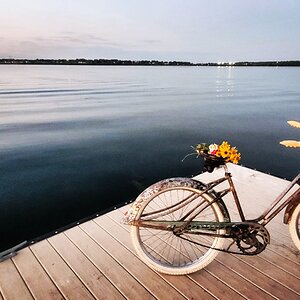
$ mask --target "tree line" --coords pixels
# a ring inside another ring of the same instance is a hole
[[[270,66],[274,67],[285,66],[300,66],[300,60],[282,61],[272,61],[250,62],[247,61],[243,62],[237,62],[199,63],[195,63],[183,61],[169,61],[147,60],[131,60],[109,59],[86,59],[82,58],[78,59],[23,59],[5,58],[0,59],[0,64],[12,64],[45,65],[107,65],[140,66],[222,66],[226,67],[241,66],[245,66],[249,67],[254,66]]]

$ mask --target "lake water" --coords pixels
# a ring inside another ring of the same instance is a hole
[[[241,164],[290,179],[299,172],[300,153],[298,149],[287,149],[277,144],[281,139],[300,139],[300,130],[287,126],[286,121],[292,119],[300,120],[300,68],[272,68],[158,67],[64,66],[41,66],[1,65],[0,70],[0,174],[0,251],[20,242],[37,237],[135,198],[145,187],[160,179],[176,176],[189,176],[201,172],[202,160],[191,157],[182,162],[182,158],[191,151],[190,146],[202,142],[220,142],[227,140],[238,148],[242,154]]]

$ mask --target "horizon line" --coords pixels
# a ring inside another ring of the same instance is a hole
[[[91,59],[83,58],[37,58],[33,59],[23,58],[0,58],[0,64],[55,64],[64,64],[93,65],[106,65],[104,64],[113,65],[175,65],[198,66],[260,66],[264,65],[271,66],[300,66],[300,60],[273,60],[251,61],[243,60],[245,61],[211,62],[199,62],[195,63],[187,61],[177,60],[171,60],[167,61],[163,60],[146,59],[138,60],[127,59],[107,58],[95,58]]]

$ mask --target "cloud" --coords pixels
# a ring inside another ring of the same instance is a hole
[[[121,46],[121,43],[113,41],[103,37],[91,34],[80,34],[73,32],[68,31],[55,35],[46,37],[40,36],[36,36],[32,38],[32,41],[39,44],[44,47],[48,46],[52,47],[53,46],[61,47],[59,46],[72,47],[77,47],[83,45],[92,47],[95,46],[104,46],[104,45],[112,47],[116,47]]]
[[[133,49],[137,48],[142,49],[146,49],[149,47],[153,48],[162,45],[162,41],[155,39],[144,39],[132,41],[133,40],[125,39],[116,41],[116,40],[88,33],[77,33],[69,31],[65,31],[53,36],[46,37],[38,36],[34,37],[33,41],[45,47],[47,46],[68,47],[83,47],[81,48],[90,47],[107,47],[129,49]]]
[[[73,32],[66,32],[59,35],[58,34],[57,39],[60,40],[64,40],[76,43],[84,43],[88,42],[89,43],[105,42],[109,41],[105,38],[98,36],[90,34],[80,34]]]
[[[156,44],[160,44],[163,42],[161,40],[153,39],[144,39],[146,40],[141,40],[142,43],[149,44],[153,44],[158,45]]]

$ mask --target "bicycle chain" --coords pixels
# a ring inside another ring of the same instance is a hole
[[[238,238],[238,236],[234,234],[230,236],[213,234],[213,236],[217,236],[225,238],[232,238],[233,242],[226,248],[228,249],[221,249],[212,247],[189,239],[184,237],[181,235],[176,235],[180,238],[187,241],[203,247],[215,250],[222,252],[231,253],[229,254],[246,255],[251,256],[256,255],[264,250],[269,242],[270,242],[269,234],[265,227],[259,224],[252,224],[248,227],[243,229],[244,230],[243,234],[247,229],[247,233],[253,232],[257,232],[256,233],[254,237],[256,240],[258,244],[259,248],[257,246],[249,244],[251,246],[249,249],[256,247],[257,251],[251,252],[247,252],[248,249],[242,246],[241,247],[242,238]],[[229,249],[235,242],[237,246],[241,252],[238,252],[229,250]],[[259,232],[261,233],[260,237],[264,240],[264,244],[260,243],[256,238]],[[253,237],[251,237],[252,239],[253,241]]]
[[[254,254],[249,254],[242,252],[243,253],[227,250],[229,249],[222,249],[216,248],[206,245],[202,244],[197,242],[181,236],[178,236],[182,239],[195,244],[209,249],[216,250],[222,252],[230,253],[230,254],[247,255],[256,255]],[[229,247],[232,245],[231,243]]]

